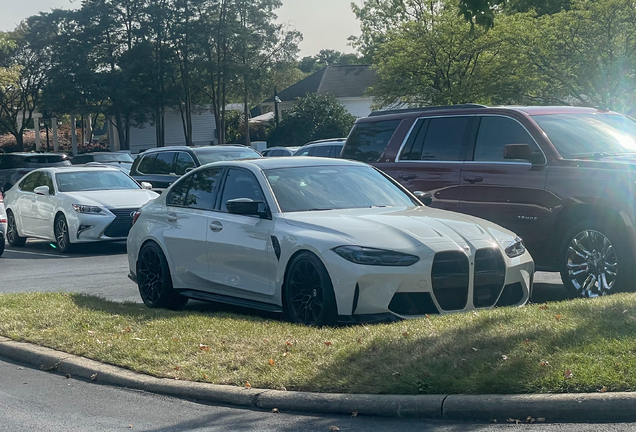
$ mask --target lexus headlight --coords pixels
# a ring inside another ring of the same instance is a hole
[[[78,204],[74,204],[72,205],[75,211],[79,213],[90,214],[98,214],[102,213],[102,209],[100,207],[94,206],[82,205]]]
[[[523,241],[520,237],[516,237],[514,241],[505,248],[505,252],[508,257],[511,258],[517,257],[525,253],[526,249],[524,245]]]
[[[419,261],[419,257],[412,255],[394,251],[356,246],[338,246],[332,250],[348,261],[363,265],[388,266],[409,266]]]

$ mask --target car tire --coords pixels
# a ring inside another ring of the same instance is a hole
[[[5,248],[5,241],[4,236],[1,240],[0,238],[0,257],[2,256]]]
[[[302,252],[294,257],[288,265],[283,293],[283,307],[286,318],[291,322],[314,326],[327,326],[336,325],[338,318],[337,306],[331,279],[327,270],[321,260],[311,252]]]
[[[149,242],[143,245],[139,253],[137,265],[137,281],[140,295],[145,305],[151,308],[165,308],[173,310],[178,310],[184,307],[188,301],[188,298],[176,292],[173,288],[172,281],[168,264],[164,254],[160,247],[155,242]]]
[[[581,297],[596,297],[624,291],[634,291],[636,287],[634,280],[634,258],[623,235],[609,224],[592,220],[588,220],[577,224],[570,229],[565,236],[561,246],[559,256],[561,277],[566,289],[572,296]]]
[[[7,231],[6,235],[7,241],[9,245],[15,247],[19,247],[23,246],[26,242],[26,237],[20,237],[17,228],[16,220],[11,210],[7,210]]]
[[[66,253],[71,251],[73,245],[71,244],[70,240],[68,224],[67,220],[63,214],[60,214],[56,216],[54,223],[54,233],[56,241],[57,246],[57,250],[62,253]]]

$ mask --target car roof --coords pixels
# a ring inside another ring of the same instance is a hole
[[[104,151],[106,152],[94,152],[80,153],[75,156],[84,156],[103,155],[115,155],[120,154],[118,155],[125,154],[129,154],[126,152],[120,151],[110,152]]]
[[[57,167],[47,167],[39,168],[33,171],[47,171],[56,173],[63,172],[74,172],[97,171],[117,171],[122,172],[117,167],[110,165],[103,165],[98,165],[100,166],[92,165],[76,165]]]
[[[7,155],[18,156],[23,157],[44,156],[60,156],[65,157],[66,155],[62,153],[50,153],[28,152],[9,152],[7,153],[0,153],[0,156]]]
[[[333,158],[311,157],[300,156],[291,158],[258,158],[241,160],[225,161],[216,162],[204,166],[211,166],[218,165],[242,167],[251,167],[255,166],[264,170],[270,169],[319,166],[369,166],[361,162]]]
[[[301,148],[312,147],[324,146],[338,144],[343,144],[343,146],[346,139],[347,138],[338,138],[340,139],[335,139],[323,140],[315,141],[308,143],[301,147]]]
[[[603,111],[596,108],[567,106],[514,106],[510,105],[496,106],[487,106],[471,104],[447,106],[433,106],[400,110],[382,111],[376,111],[372,113],[367,117],[358,119],[357,123],[373,122],[381,120],[400,120],[406,118],[415,118],[444,114],[454,115],[469,114],[486,114],[490,112],[514,111],[523,113],[532,116],[536,115],[559,114],[582,114],[607,113],[618,114],[608,111]]]

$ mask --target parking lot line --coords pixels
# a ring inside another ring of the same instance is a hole
[[[6,248],[5,253],[18,253],[34,255],[38,255],[42,256],[53,257],[68,258],[69,256],[54,254],[50,254],[37,252],[21,251],[17,250],[7,249]]]

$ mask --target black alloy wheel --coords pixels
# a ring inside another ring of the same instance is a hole
[[[561,248],[561,276],[565,287],[571,294],[579,297],[592,298],[628,290],[633,291],[635,287],[629,285],[633,283],[634,265],[623,236],[618,235],[606,224],[601,224],[590,221],[586,221],[575,226],[568,232]]]
[[[54,233],[57,245],[58,251],[65,253],[70,251],[72,246],[69,237],[69,233],[68,224],[66,219],[64,215],[60,214],[55,218],[54,225]]]
[[[7,230],[6,237],[7,241],[11,246],[16,247],[24,246],[26,242],[26,237],[20,237],[18,233],[17,227],[14,215],[11,211],[7,211]]]
[[[138,257],[137,268],[137,279],[140,295],[145,305],[152,308],[166,308],[174,310],[180,309],[188,302],[188,298],[177,293],[173,288],[172,281],[168,264],[161,248],[155,242],[148,242],[141,249]]]
[[[0,240],[0,257],[2,256],[5,248],[5,241],[4,237],[1,237]]]
[[[336,325],[338,317],[336,302],[332,283],[327,270],[321,260],[313,254],[308,252],[304,252],[293,258],[288,267],[284,292],[284,308],[287,318],[293,322],[313,326]]]

